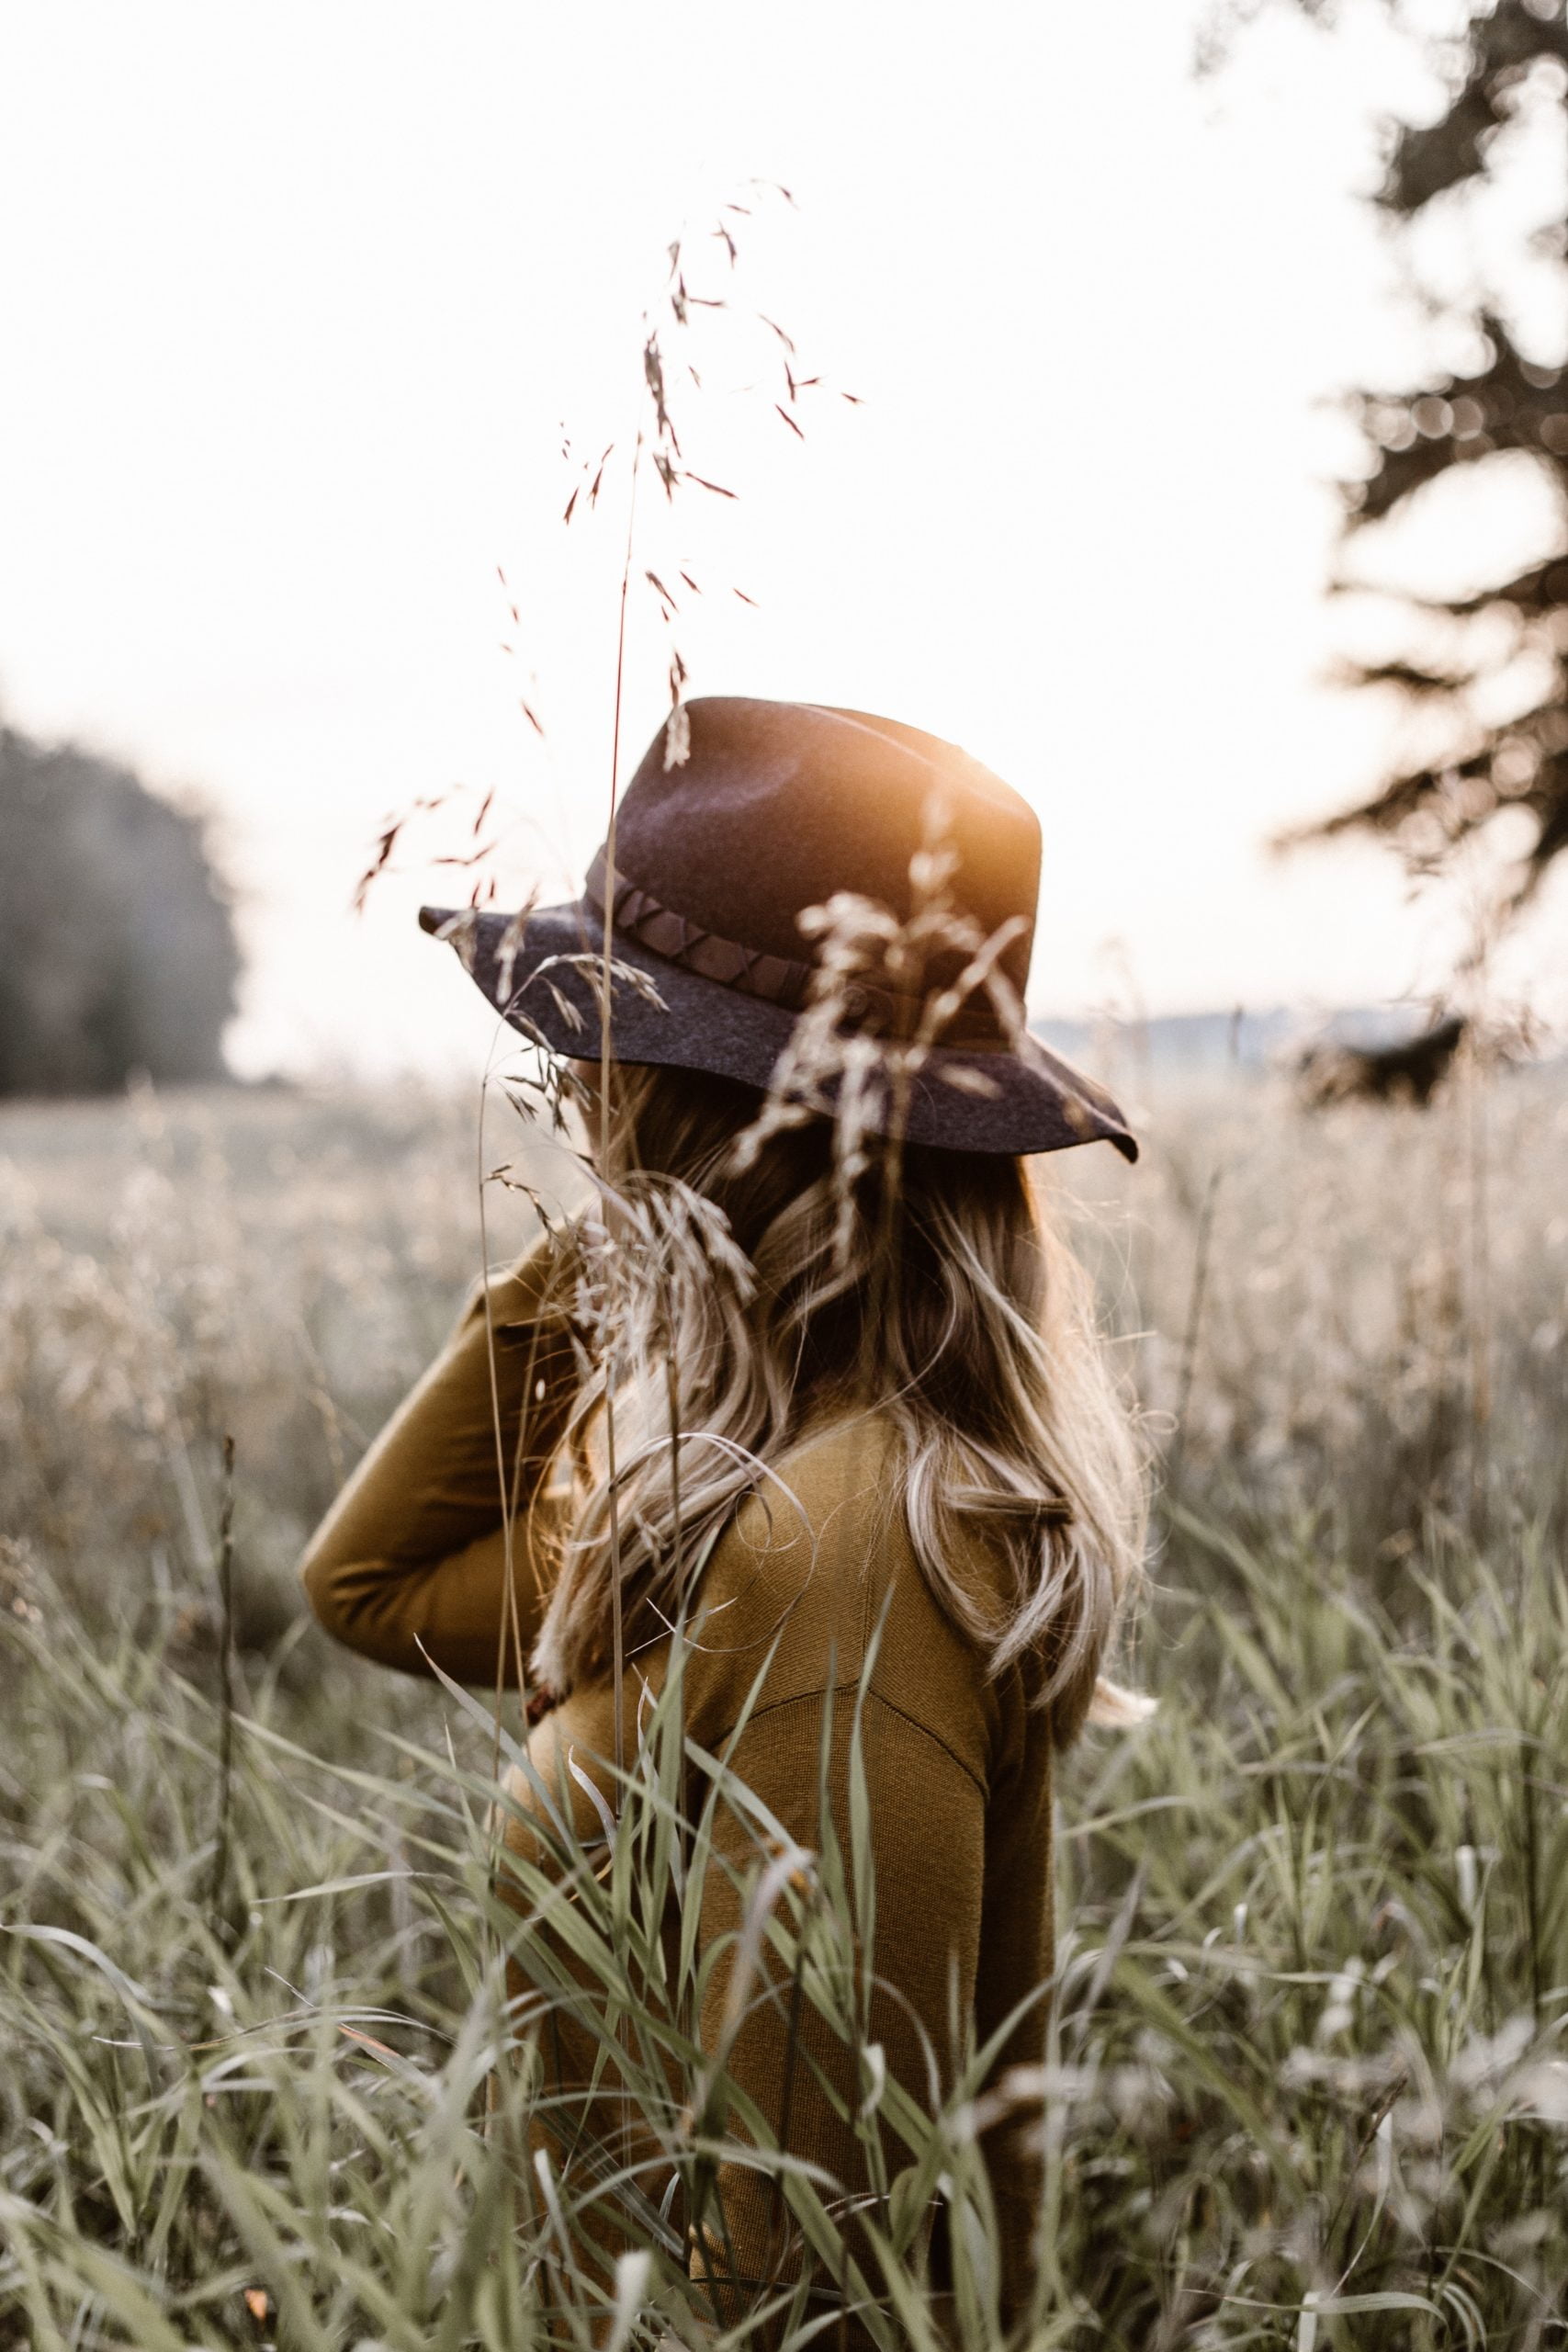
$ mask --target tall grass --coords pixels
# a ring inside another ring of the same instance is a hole
[[[998,2341],[988,2197],[964,2091],[932,2113],[920,2086],[873,2086],[856,1933],[864,1855],[781,1856],[760,1822],[748,1904],[758,1964],[790,1984],[859,2066],[868,2146],[896,2182],[880,2233],[769,2150],[690,2030],[693,1953],[665,1952],[655,1926],[713,1811],[747,1801],[704,1769],[680,1821],[678,1686],[634,1755],[612,1818],[560,1816],[553,1870],[494,1886],[489,1710],[359,1667],[299,1621],[288,1568],[303,1532],[443,1329],[475,1266],[471,1109],[443,1101],[216,1097],[4,1114],[0,1283],[4,1895],[0,1917],[0,2343],[31,2346],[504,2346],[755,2338],[758,2318],[688,2273],[686,2228],[710,2215],[714,2166],[748,2120],[823,2297],[784,2296],[773,2335],[840,2341],[845,2300],[879,2344]],[[1038,2296],[1017,2332],[1042,2346],[1527,2346],[1568,2337],[1568,1689],[1563,1536],[1568,1225],[1558,1193],[1568,1100],[1548,1073],[1498,1091],[1480,1170],[1463,1108],[1304,1119],[1267,1082],[1156,1093],[1146,1161],[1124,1179],[1107,1153],[1064,1163],[1114,1328],[1179,1462],[1140,1661],[1161,1710],[1137,1733],[1090,1736],[1061,1788],[1062,1941],[1048,2067],[1007,2092],[1046,2154]],[[549,2018],[609,2018],[576,2165],[537,2161]],[[233,1436],[233,1713],[220,1605],[225,1436]],[[932,2277],[921,2222],[933,2199],[944,2211],[953,2276]],[[506,2014],[505,1953],[526,1981]]]

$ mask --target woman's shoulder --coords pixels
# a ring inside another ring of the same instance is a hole
[[[687,1673],[693,1698],[718,1722],[716,1736],[741,1713],[810,1700],[830,1690],[853,1690],[865,1679],[874,1698],[932,1734],[981,1780],[997,1735],[999,1700],[980,1649],[946,1615],[922,1575],[910,1541],[905,1507],[903,1452],[890,1415],[871,1411],[845,1415],[807,1432],[766,1471],[719,1541],[705,1572]]]
[[[759,1465],[754,1485],[721,1534],[706,1575],[705,1590],[728,1601],[746,1592],[806,1601],[812,1609],[836,1606],[867,1572],[896,1567],[905,1537],[899,1454],[896,1432],[886,1414],[863,1410],[835,1418],[806,1431],[773,1462]]]

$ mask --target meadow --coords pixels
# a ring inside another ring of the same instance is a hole
[[[1032,2089],[1046,2163],[1040,2283],[1023,2335],[1060,2347],[1519,2347],[1568,2342],[1568,1090],[1559,1071],[1467,1072],[1429,1114],[1353,1105],[1310,1115],[1274,1073],[1179,1080],[1131,1059],[1115,1076],[1144,1110],[1143,1164],[1071,1154],[1051,1173],[1161,1457],[1156,1552],[1130,1668],[1159,1708],[1134,1732],[1091,1732],[1061,1775],[1061,1950],[1048,2069]],[[511,1158],[547,1183],[549,1166],[502,1106],[479,1144],[471,1094],[230,1091],[0,1110],[0,2345],[51,2352],[276,2345],[296,2352],[715,2342],[731,2322],[682,2296],[649,2216],[651,2263],[623,2262],[596,2309],[549,2185],[516,2156],[526,2087],[484,2108],[498,2025],[483,1813],[498,1735],[454,1693],[387,1677],[339,1652],[301,1615],[292,1564],[346,1469],[442,1339],[473,1275],[525,1237],[525,1202],[476,1173]],[[996,2341],[971,2117],[957,2109],[909,2146],[976,2230],[941,2322],[907,2246],[893,2248],[866,2327],[881,2346]],[[582,1930],[605,1973],[659,1884],[640,1847],[615,1904],[586,1870]],[[795,2312],[793,2342],[840,2339]],[[541,2190],[519,2222],[518,2172]]]

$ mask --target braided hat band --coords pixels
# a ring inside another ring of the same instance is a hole
[[[595,855],[585,880],[583,897],[611,926],[660,956],[719,985],[798,1012],[807,1002],[817,968],[809,963],[750,947],[705,928],[666,906],[658,897],[617,870],[611,894],[606,854],[603,848]],[[855,1021],[883,1033],[907,1038],[917,1035],[928,1001],[923,997],[857,979],[845,990],[845,1010]],[[979,1050],[1006,1050],[1010,1043],[988,999],[967,999],[942,1026],[942,1043]]]

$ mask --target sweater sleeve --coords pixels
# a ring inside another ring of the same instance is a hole
[[[434,1663],[460,1681],[514,1684],[537,1631],[544,1598],[544,1473],[559,1442],[576,1387],[576,1361],[570,1324],[549,1294],[557,1259],[554,1245],[543,1237],[510,1273],[479,1285],[446,1346],[365,1455],[314,1535],[301,1563],[301,1577],[315,1616],[338,1640],[379,1663],[420,1675]]]

